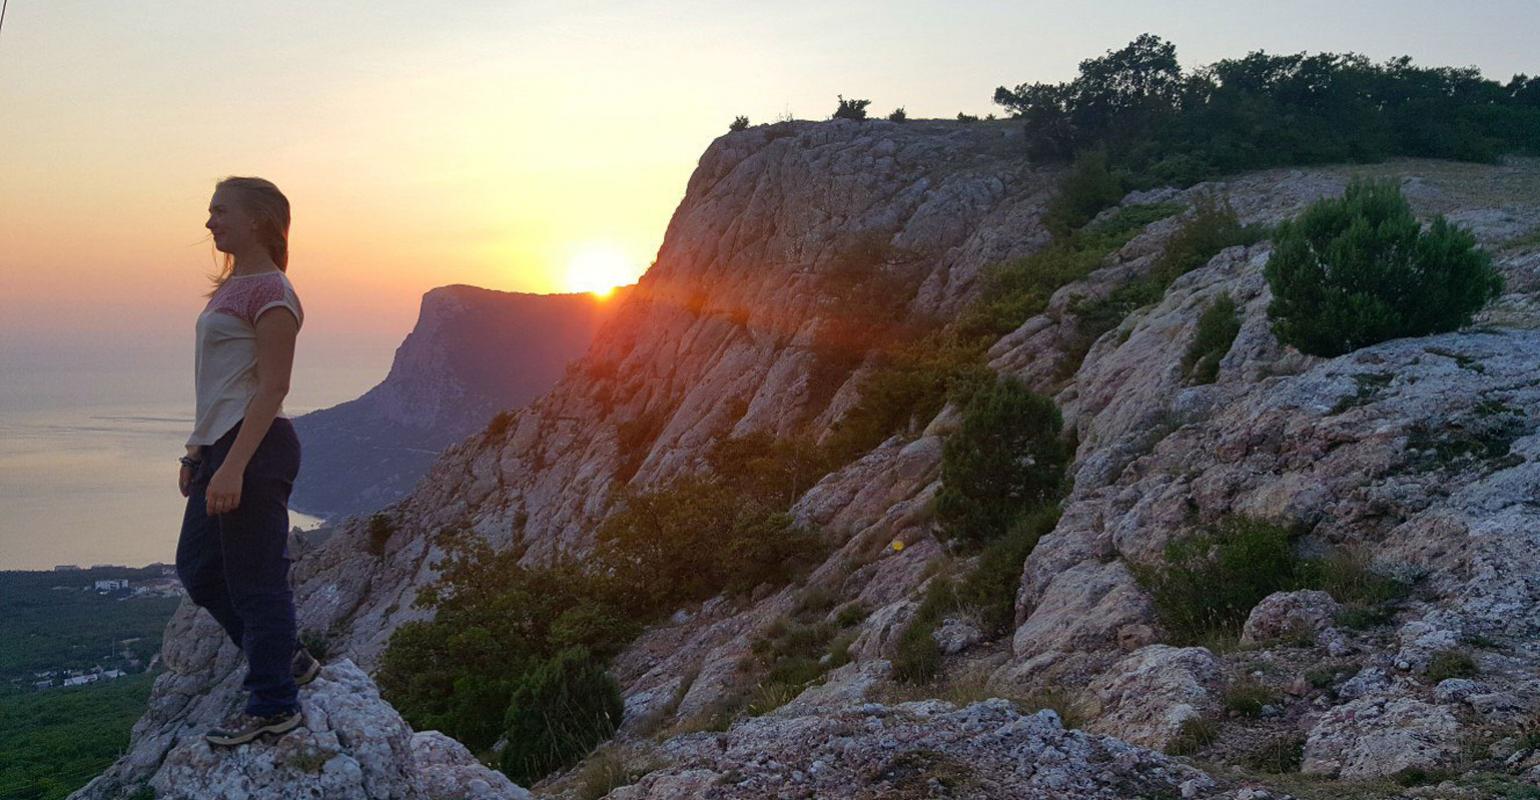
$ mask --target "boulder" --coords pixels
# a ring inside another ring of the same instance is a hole
[[[1201,717],[1218,710],[1217,694],[1222,680],[1219,662],[1208,649],[1200,647],[1181,648],[1158,644],[1141,648],[1115,664],[1089,686],[1089,692],[1100,709],[1086,730],[1109,734],[1136,745],[1163,750],[1179,736],[1183,723],[1192,718]]]
[[[464,745],[436,731],[414,732],[395,710],[381,698],[372,680],[348,659],[325,665],[316,680],[302,689],[303,726],[278,737],[267,736],[232,748],[212,747],[202,739],[202,729],[189,729],[167,754],[149,784],[160,800],[287,800],[298,797],[322,797],[332,800],[394,798],[401,800],[433,800],[450,796],[472,800],[527,800],[531,795],[499,772],[480,764]]]
[[[1328,710],[1310,731],[1303,752],[1301,771],[1306,774],[1354,780],[1390,777],[1409,769],[1434,770],[1447,764],[1459,751],[1460,725],[1448,708],[1405,697],[1386,697],[1382,695],[1361,698]]]

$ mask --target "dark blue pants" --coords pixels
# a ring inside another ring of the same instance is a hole
[[[290,420],[276,417],[244,471],[240,500],[234,510],[213,516],[207,515],[205,494],[209,480],[225,459],[241,427],[240,422],[213,444],[202,447],[202,465],[193,475],[176,554],[177,574],[195,604],[208,610],[247,656],[248,672],[242,686],[250,693],[245,712],[267,716],[300,708],[290,665],[297,646],[295,611],[288,576],[291,561],[287,546],[289,527],[287,503],[300,464],[300,445]]]

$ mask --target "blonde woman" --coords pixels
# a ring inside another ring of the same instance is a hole
[[[242,686],[250,693],[244,708],[204,735],[211,745],[232,747],[267,733],[280,735],[302,724],[297,685],[313,680],[320,666],[297,642],[295,612],[288,577],[288,498],[300,465],[300,443],[281,405],[289,387],[297,334],[303,320],[303,310],[287,275],[289,202],[271,181],[250,177],[229,177],[216,184],[206,225],[225,260],[206,307],[197,319],[195,360],[196,416],[177,482],[187,502],[176,555],[177,573],[194,604],[207,609],[246,656],[249,669]]]

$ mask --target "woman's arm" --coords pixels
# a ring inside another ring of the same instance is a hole
[[[207,494],[208,514],[229,512],[238,506],[244,472],[257,447],[268,431],[289,389],[298,325],[296,317],[287,309],[280,307],[261,315],[255,323],[258,388],[246,409],[242,426],[224,460],[209,482]]]

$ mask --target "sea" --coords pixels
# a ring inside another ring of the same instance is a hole
[[[92,566],[100,563],[140,567],[157,562],[172,564],[186,501],[177,488],[178,462],[193,423],[192,364],[165,364],[165,358],[138,363],[90,364],[10,359],[0,363],[0,569],[51,569],[60,565]],[[283,412],[290,417],[355,398],[384,378],[389,358],[380,364],[295,364]],[[290,525],[312,530],[325,520],[290,510]]]

